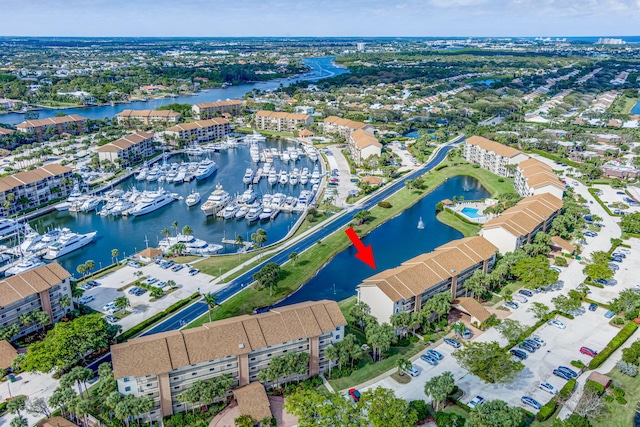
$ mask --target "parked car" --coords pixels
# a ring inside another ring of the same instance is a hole
[[[439,352],[435,350],[431,349],[429,349],[428,351],[427,349],[427,354],[433,358],[437,360],[443,360],[444,358],[444,356]]]
[[[458,341],[454,339],[445,337],[443,340],[446,343],[451,346],[455,348],[459,348],[461,347],[461,343]]]
[[[422,354],[420,357],[420,359],[433,366],[436,366],[438,363],[438,361],[431,356],[427,354]]]
[[[95,300],[95,296],[93,295],[87,295],[82,297],[77,301],[81,304],[87,304],[90,302]]]
[[[355,388],[351,388],[348,392],[352,400],[356,403],[359,401],[361,395],[359,391]]]
[[[128,293],[132,295],[136,294],[136,292],[137,292],[142,288],[140,288],[136,286],[135,286],[131,288],[130,288],[128,292]]]
[[[626,254],[621,252],[614,252],[612,255],[612,257],[619,257],[624,259],[625,257],[626,259]]]
[[[92,287],[95,287],[100,286],[100,283],[94,280],[90,280],[86,283]]]
[[[134,268],[139,268],[142,266],[137,262],[133,261],[129,261],[128,260],[127,265]]]
[[[528,343],[524,343],[519,344],[518,347],[530,353],[534,353],[536,350],[536,348],[530,344]]]
[[[536,350],[540,348],[541,346],[541,344],[534,340],[529,338],[523,340],[523,343],[533,346]]]
[[[528,299],[523,295],[517,294],[513,296],[513,299],[521,303],[527,303],[528,301]]]
[[[597,235],[597,233],[589,231],[585,232],[582,234],[587,237],[596,237]]]
[[[557,369],[566,373],[572,377],[573,378],[577,378],[578,374],[577,372],[570,368],[566,366],[559,366]]]
[[[569,380],[573,378],[571,375],[564,371],[557,369],[556,368],[553,372],[553,374],[563,379],[568,380]]]
[[[189,270],[188,274],[191,276],[193,276],[199,273],[200,271],[200,270],[196,268],[194,269]]]
[[[462,334],[462,338],[465,339],[470,339],[472,335],[471,331],[467,328],[465,328]]]
[[[106,317],[105,315],[105,320],[109,323],[113,324],[118,322],[119,320],[118,318],[112,315],[107,315]]]
[[[525,289],[522,289],[517,292],[520,294],[528,297],[532,297],[533,296],[533,292],[529,290]]]
[[[591,311],[596,311],[598,306],[597,304],[593,303],[591,303],[588,308],[590,312]]]
[[[526,353],[521,350],[516,349],[512,349],[511,351],[510,349],[510,353],[517,358],[522,361],[527,359],[527,353]]]
[[[623,262],[623,258],[619,257],[612,257],[611,261],[617,263],[621,263]]]
[[[566,329],[566,325],[562,322],[558,320],[554,319],[553,319],[546,322],[550,325],[560,329]]]
[[[530,339],[536,342],[542,346],[546,346],[546,342],[540,337],[536,335],[535,335],[530,338]]]
[[[93,288],[87,283],[85,283],[81,285],[80,284],[80,288],[84,290],[89,290]]]
[[[547,382],[543,382],[539,384],[539,388],[542,390],[547,392],[553,395],[558,393],[558,389],[557,389],[552,385]]]
[[[485,402],[485,399],[479,395],[475,397],[468,403],[467,407],[468,406],[471,408],[473,408],[482,404]]]
[[[522,396],[521,399],[522,403],[526,405],[530,406],[538,410],[540,409],[542,405],[534,399],[528,396]]]
[[[115,307],[115,302],[112,301],[104,305],[102,308],[103,311],[109,311],[110,309]]]
[[[405,369],[405,372],[412,376],[412,377],[416,377],[419,376],[420,373],[418,369],[412,364],[410,368],[409,369]]]
[[[587,355],[591,357],[595,357],[597,355],[597,351],[594,350],[590,348],[584,346],[580,348],[580,353]]]
[[[503,305],[508,308],[513,309],[518,309],[519,307],[519,305],[517,303],[508,301],[503,304]]]
[[[180,270],[184,268],[184,265],[180,264],[176,264],[170,269],[174,272],[180,271]]]
[[[601,279],[599,279],[595,281],[595,283],[603,285],[607,285],[608,284],[607,280]]]
[[[619,266],[617,264],[613,263],[609,263],[608,266],[608,268],[614,271],[618,271],[619,270]]]

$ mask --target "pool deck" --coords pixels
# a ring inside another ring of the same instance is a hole
[[[459,202],[450,209],[472,222],[480,224],[483,224],[488,221],[488,218],[482,214],[485,208],[490,205],[486,203],[474,202]],[[476,209],[478,217],[472,217],[461,211],[466,208]]]

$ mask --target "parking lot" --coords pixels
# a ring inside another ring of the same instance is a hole
[[[118,322],[126,330],[175,303],[199,291],[203,293],[207,292],[214,293],[222,289],[225,285],[213,285],[209,282],[214,278],[201,272],[193,276],[188,275],[189,268],[184,268],[176,273],[168,269],[163,269],[156,263],[138,268],[128,266],[95,280],[101,285],[84,292],[83,296],[93,295],[95,299],[87,304],[91,309],[108,314],[103,311],[103,306],[113,301],[120,296],[125,296],[129,299],[131,307],[127,310],[131,313]],[[137,280],[142,282],[149,277],[154,277],[161,281],[175,280],[178,288],[158,300],[151,302],[150,291],[138,296],[127,293],[130,288],[122,289]],[[140,270],[143,274],[139,279],[134,273]]]
[[[346,201],[350,191],[358,191],[357,183],[350,181],[351,176],[349,164],[348,163],[338,146],[333,145],[326,148],[328,152],[326,154],[329,161],[330,168],[329,172],[331,173],[333,169],[338,169],[338,172],[336,176],[339,180],[339,185],[328,185],[326,190],[334,189],[331,193],[334,197],[334,205],[341,207],[345,207]]]
[[[630,207],[621,210],[628,213],[640,212],[640,206],[632,206],[633,202],[628,201],[629,197],[623,189],[614,189],[607,185],[594,185],[593,188],[596,188],[602,192],[599,198],[607,205],[614,203],[622,203]],[[612,212],[618,210],[618,208],[611,206],[609,206]]]

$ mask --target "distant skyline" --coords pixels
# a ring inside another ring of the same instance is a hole
[[[1,19],[0,36],[76,36],[175,37],[309,36],[364,37],[387,36],[459,37],[534,36],[570,37],[575,36],[640,36],[640,0],[351,0],[249,0],[231,1],[209,0],[0,0]]]

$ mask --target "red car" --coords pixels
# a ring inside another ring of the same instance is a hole
[[[350,388],[348,392],[353,401],[357,403],[359,400],[361,395],[359,391],[357,389],[353,388]]]
[[[597,351],[594,350],[587,347],[581,347],[580,350],[581,353],[587,355],[591,357],[595,357],[597,355]]]

